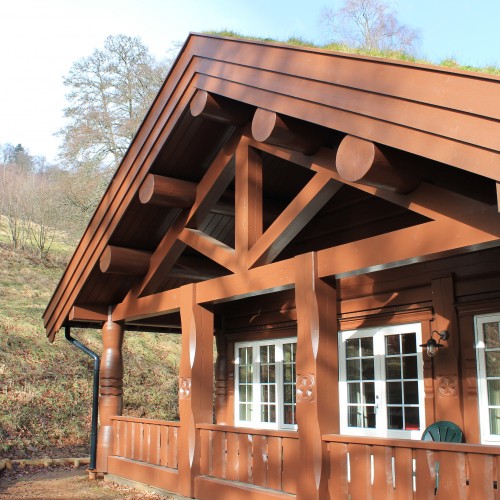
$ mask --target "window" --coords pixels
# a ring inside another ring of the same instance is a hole
[[[425,426],[424,409],[423,366],[421,344],[421,324],[411,324],[340,332],[339,347],[339,378],[340,416],[341,432],[346,434],[388,437],[420,439],[422,430]]]
[[[475,317],[476,337],[476,349],[478,376],[479,406],[479,416],[481,431],[481,439],[483,443],[498,443],[500,440],[500,314],[493,314],[489,315],[483,315]]]
[[[265,428],[296,428],[295,407],[296,373],[296,339],[284,339],[253,342],[240,342],[235,344],[235,421],[237,425],[249,426]]]

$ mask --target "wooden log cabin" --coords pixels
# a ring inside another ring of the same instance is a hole
[[[102,329],[97,472],[156,486],[185,497],[247,499],[498,498],[500,472],[500,78],[449,69],[270,43],[194,34],[189,37],[101,201],[43,316],[50,342],[61,327],[76,326]],[[120,348],[127,329],[175,333],[183,336],[179,376],[179,422],[121,417],[123,365]],[[442,421],[455,423],[463,432],[463,442],[423,441],[422,434],[429,425]]]

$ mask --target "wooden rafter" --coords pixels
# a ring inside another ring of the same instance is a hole
[[[220,197],[234,177],[234,169],[230,162],[242,134],[236,131],[219,152],[198,185],[195,201],[190,211],[185,210],[164,236],[151,258],[151,264],[148,272],[138,287],[138,293],[143,296],[157,291],[157,287],[161,282],[163,278],[173,266],[185,247],[184,243],[177,238],[185,227],[196,227],[205,217]]]
[[[342,183],[332,180],[331,176],[322,174],[316,174],[267,230],[251,249],[248,260],[250,268],[272,262],[279,254],[319,211],[341,187]]]
[[[185,228],[178,236],[179,240],[217,263],[233,272],[237,272],[239,268],[234,249],[207,235],[201,231],[189,228]]]

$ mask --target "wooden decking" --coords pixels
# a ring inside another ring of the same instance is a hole
[[[323,439],[324,458],[330,466],[329,499],[380,499],[491,499],[500,497],[498,486],[500,478],[500,447],[487,446],[331,435],[325,435]],[[298,433],[293,431],[261,430],[200,423],[196,427],[201,436],[200,475],[194,479],[195,498],[212,499],[229,495],[233,499],[276,499],[294,498],[300,478],[300,465]],[[178,489],[178,458],[177,435],[180,423],[124,417],[113,417],[114,441],[113,455],[109,459],[109,473],[177,493]]]

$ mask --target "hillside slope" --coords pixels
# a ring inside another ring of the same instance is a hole
[[[64,269],[65,255],[58,254],[49,262],[43,262],[27,255],[13,252],[0,242],[0,458],[22,458],[34,456],[58,456],[88,453],[91,413],[93,363],[88,357],[68,343],[61,331],[53,344],[48,344],[42,324],[41,315]],[[126,332],[123,350],[125,370],[124,387],[124,414],[129,415],[170,420],[177,418],[177,382],[180,336]],[[101,346],[99,330],[75,330],[71,334],[99,354]]]

